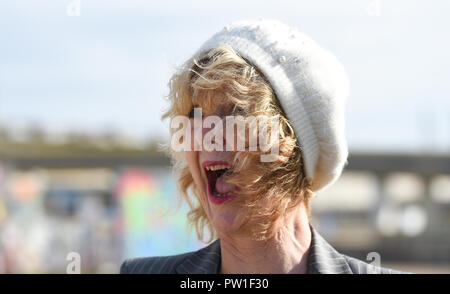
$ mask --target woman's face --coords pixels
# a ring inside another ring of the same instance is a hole
[[[239,220],[239,207],[235,207],[229,200],[237,196],[238,188],[224,180],[223,174],[229,169],[233,169],[232,160],[234,152],[228,151],[205,151],[204,145],[201,151],[186,151],[185,153],[189,169],[193,178],[195,186],[200,202],[204,209],[211,223],[219,235],[232,233],[237,231],[242,221]],[[231,111],[232,107],[220,105],[216,108],[215,113],[207,114],[203,114],[202,122],[204,121],[207,115],[216,115],[224,119]],[[212,130],[211,128],[205,128],[202,123],[202,136],[204,138],[206,134]],[[191,118],[191,137],[194,141],[194,127],[193,118]],[[222,137],[224,149],[225,150],[225,145],[226,131],[224,128]]]

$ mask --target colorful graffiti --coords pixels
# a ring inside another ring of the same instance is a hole
[[[120,225],[124,242],[124,257],[153,256],[169,255],[182,253],[200,248],[205,246],[197,240],[193,231],[188,230],[186,217],[187,207],[181,204],[178,198],[174,182],[170,175],[166,172],[161,173],[139,169],[128,169],[119,178],[115,191],[116,196],[119,203],[120,215]]]

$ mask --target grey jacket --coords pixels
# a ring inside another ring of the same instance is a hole
[[[120,274],[215,274],[219,273],[221,261],[220,239],[217,239],[208,246],[197,251],[173,256],[136,258],[127,260],[123,263],[120,269]],[[310,251],[308,258],[308,274],[400,274],[405,272],[397,271],[372,265],[351,257],[339,253],[328,243],[311,226],[312,232],[312,241]]]

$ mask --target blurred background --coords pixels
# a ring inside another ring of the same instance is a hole
[[[448,37],[450,2],[417,0],[273,1],[234,1],[52,0],[1,0],[0,5],[0,273],[66,273],[69,252],[80,253],[82,273],[117,273],[122,260],[129,257],[176,254],[197,249],[204,246],[186,226],[186,207],[179,198],[168,160],[157,147],[169,139],[168,122],[161,122],[160,116],[167,105],[163,97],[168,94],[167,83],[176,66],[192,55],[207,38],[230,22],[245,18],[275,18],[296,27],[336,54],[347,69],[351,82],[351,93],[347,106],[347,135],[350,151],[349,163],[339,181],[312,201],[313,224],[338,250],[369,262],[373,261],[371,251],[379,254],[381,265],[419,273],[450,273],[450,57],[450,42]]]

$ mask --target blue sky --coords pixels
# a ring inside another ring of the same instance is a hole
[[[73,0],[1,0],[0,5],[0,124],[9,126],[38,124],[52,131],[61,131],[73,129],[89,132],[116,129],[135,137],[168,136],[168,124],[159,120],[166,103],[163,98],[167,93],[167,82],[175,67],[191,56],[208,37],[228,23],[242,18],[277,18],[308,34],[320,44],[334,52],[346,67],[351,81],[351,93],[347,106],[347,136],[351,150],[385,150],[450,152],[450,42],[448,37],[450,1],[388,1],[384,0],[306,1],[195,1],[81,0],[81,16],[67,16],[67,5]],[[379,5],[379,13],[368,8]]]

